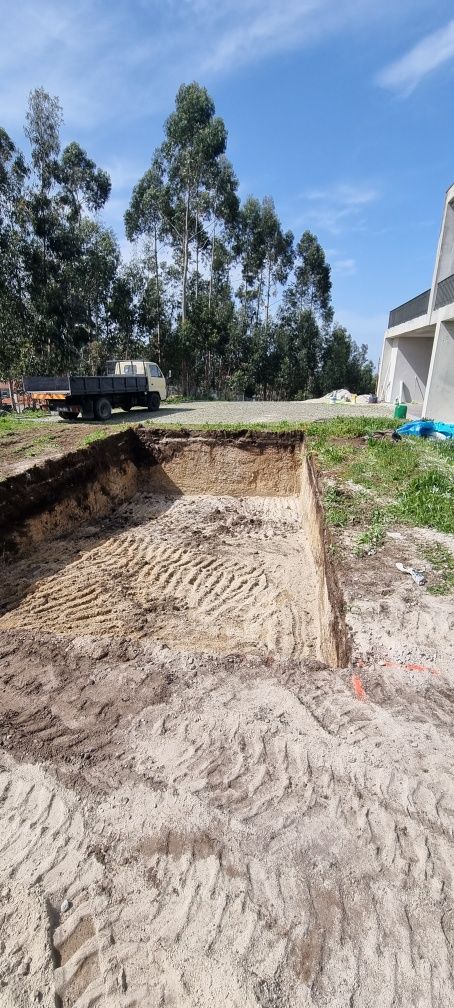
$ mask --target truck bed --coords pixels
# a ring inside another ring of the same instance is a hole
[[[37,393],[49,393],[49,399],[53,394],[64,393],[69,396],[85,396],[119,394],[126,392],[134,393],[147,391],[147,381],[144,375],[131,376],[117,375],[85,376],[59,375],[61,376],[25,376],[23,380],[24,391],[30,394]]]

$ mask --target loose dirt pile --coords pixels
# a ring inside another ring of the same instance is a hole
[[[453,1005],[453,692],[427,602],[425,662],[416,638],[416,666],[398,600],[400,653],[387,651],[394,614],[386,594],[380,594],[368,558],[344,575],[355,641],[355,667],[327,669],[320,660],[319,576],[306,532],[304,505],[293,493],[281,497],[175,496],[143,490],[109,514],[18,559],[3,572],[0,616],[0,1005],[5,1008],[382,1008]],[[392,562],[385,570],[380,592],[392,592]]]

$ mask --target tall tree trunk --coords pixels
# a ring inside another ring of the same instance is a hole
[[[183,242],[183,261],[182,284],[182,296],[181,301],[182,319],[183,325],[186,321],[187,317],[187,284],[188,270],[189,248],[189,220],[190,198],[190,191],[188,187],[186,199],[185,220]]]
[[[260,319],[260,308],[261,298],[263,286],[263,268],[260,273],[258,288],[257,296],[256,313],[256,327],[258,327]]]
[[[209,283],[209,298],[208,303],[209,313],[211,312],[211,308],[213,291],[213,284],[214,262],[215,238],[215,231],[216,229],[214,224],[213,229],[211,248],[210,276]]]
[[[196,277],[195,290],[196,302],[198,299],[198,292],[199,286],[198,282],[199,278],[199,237],[198,233],[199,219],[199,213],[198,200],[197,198],[196,209]]]
[[[184,329],[187,318],[187,284],[189,256],[189,220],[190,198],[190,191],[188,186],[186,199],[185,220],[183,243],[183,263],[182,286],[182,299],[181,303],[182,315],[182,325]],[[188,394],[188,370],[184,347],[183,346],[182,361],[182,383],[184,396]],[[185,336],[184,330],[182,334],[184,342]]]
[[[13,380],[9,377],[8,382],[8,383],[10,395],[11,400],[12,412],[18,412],[17,405],[17,400],[16,402],[15,394],[13,388]]]
[[[156,222],[154,228],[154,251],[155,273],[156,291],[157,313],[157,352],[158,364],[161,365],[161,328],[160,324],[161,318],[161,299],[160,294],[159,271],[157,244],[157,233]]]
[[[271,264],[269,260],[268,262],[267,288],[266,302],[265,323],[265,327],[268,331],[269,317],[270,293],[271,283]]]

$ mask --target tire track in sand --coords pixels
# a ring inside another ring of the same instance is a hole
[[[94,546],[57,573],[38,581],[18,606],[0,618],[0,627],[69,634],[81,632],[121,635],[143,633],[172,644],[179,640],[188,648],[221,652],[236,651],[276,653],[287,659],[297,652],[311,652],[314,643],[310,615],[315,590],[312,563],[300,524],[297,499],[254,499],[253,504],[229,498],[181,498],[150,518],[148,500],[140,496],[128,508],[130,523],[128,529]],[[199,528],[204,518],[203,507],[207,512],[209,535],[201,535]]]

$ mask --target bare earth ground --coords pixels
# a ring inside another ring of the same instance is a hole
[[[1,700],[0,863],[0,1002],[1,1008],[150,1006],[264,1008],[448,1008],[454,1004],[453,961],[454,694],[451,674],[454,647],[452,598],[433,598],[395,570],[395,560],[417,560],[420,534],[405,530],[376,557],[353,558],[347,537],[340,562],[353,638],[352,667],[335,672],[314,659],[314,574],[294,498],[162,497],[141,493],[112,516],[40,548],[33,556],[4,569],[0,645]]]
[[[107,425],[94,422],[87,423],[80,420],[72,424],[54,418],[50,420],[40,419],[33,422],[33,427],[25,426],[20,430],[0,439],[0,479],[24,471],[32,464],[41,463],[46,459],[58,457],[81,446],[87,437],[92,438],[103,432],[112,433],[116,426],[134,423],[154,423],[160,426],[168,424],[193,425],[208,423],[220,423],[247,424],[286,421],[294,423],[332,418],[336,416],[392,416],[393,408],[385,404],[373,405],[331,404],[313,400],[302,402],[202,402],[162,405],[159,411],[152,413],[140,408],[133,409],[129,414],[120,410],[114,411],[111,420]]]

